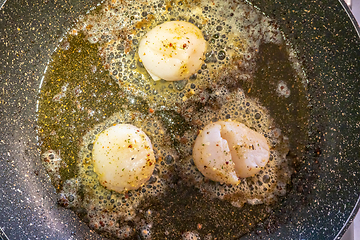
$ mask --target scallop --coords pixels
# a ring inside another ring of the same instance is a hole
[[[120,124],[109,127],[98,135],[94,143],[92,153],[94,164],[94,170],[97,174],[100,182],[105,188],[119,192],[138,189],[143,184],[148,181],[152,174],[155,166],[155,159],[151,142],[147,135],[140,129],[129,124]]]
[[[201,31],[194,25],[188,22],[180,21],[170,21],[159,25],[152,29],[141,39],[138,52],[141,60],[144,66],[154,81],[162,79],[169,81],[183,80],[189,77],[197,71],[202,65],[204,58],[204,53],[206,49],[206,43]]]
[[[270,153],[269,146],[265,137],[259,133],[247,127],[243,124],[235,121],[219,121],[207,125],[196,138],[193,150],[193,157],[195,164],[201,173],[206,177],[217,182],[235,185],[239,184],[241,178],[251,177],[260,171],[260,169],[266,165],[269,159]]]

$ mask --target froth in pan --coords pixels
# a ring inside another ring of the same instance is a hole
[[[182,2],[144,1],[109,1],[100,9],[100,13],[85,15],[77,25],[77,29],[83,31],[90,42],[99,42],[101,47],[99,51],[103,59],[105,67],[121,88],[135,95],[141,96],[147,99],[153,108],[171,107],[191,98],[198,98],[203,90],[218,80],[220,76],[235,67],[243,70],[240,78],[250,78],[255,68],[255,57],[259,49],[260,43],[269,42],[279,44],[285,42],[281,32],[270,18],[266,17],[249,5],[244,3],[231,3],[231,1],[214,1],[209,5],[207,1],[199,1],[190,5]],[[141,62],[137,53],[140,41],[149,30],[164,22],[174,20],[186,21],[192,23],[200,29],[208,45],[204,63],[198,71],[188,78],[177,82],[153,82]]]
[[[170,145],[168,141],[163,141],[166,137],[162,132],[162,123],[151,115],[146,116],[136,111],[121,111],[106,120],[87,133],[83,139],[83,146],[80,155],[81,162],[78,164],[79,170],[79,178],[82,182],[83,201],[81,205],[87,211],[86,219],[91,227],[98,230],[105,231],[120,238],[131,235],[134,231],[132,227],[127,226],[127,224],[133,225],[132,222],[136,216],[138,205],[145,199],[163,194],[169,186],[174,173],[171,166],[179,158],[177,153]],[[99,182],[97,175],[94,171],[94,167],[92,159],[92,154],[93,144],[97,135],[114,124],[127,124],[130,123],[142,129],[151,139],[156,160],[155,169],[153,174],[147,182],[142,185],[139,189],[127,191],[122,193],[111,191],[103,187]],[[146,235],[150,235],[150,227],[143,229],[142,233]],[[159,132],[159,134],[152,134],[155,132]],[[149,213],[151,216],[151,209]]]
[[[181,160],[180,168],[182,169],[181,173],[185,183],[195,184],[202,192],[210,197],[223,199],[229,201],[236,206],[241,206],[247,202],[251,204],[271,203],[279,196],[285,194],[285,187],[290,178],[291,170],[288,166],[286,155],[288,152],[288,147],[287,138],[280,134],[268,112],[256,101],[246,98],[244,93],[240,90],[235,92],[229,93],[223,95],[219,94],[216,101],[225,102],[218,111],[194,112],[192,117],[193,121],[198,122],[197,129],[200,130],[208,124],[215,121],[231,119],[243,123],[248,127],[265,136],[270,146],[270,156],[269,161],[265,167],[258,173],[254,177],[242,178],[239,185],[228,185],[211,181],[204,177],[196,167],[192,158],[192,147],[196,138],[197,134],[193,129],[185,133],[183,137],[186,144],[182,144],[179,148],[182,156],[187,156]]]
[[[222,78],[236,69],[236,80],[251,81],[255,68],[255,59],[258,52],[260,43],[270,43],[281,44],[284,40],[282,34],[270,18],[265,16],[248,4],[217,0],[209,5],[207,1],[197,1],[191,5],[181,2],[143,1],[107,1],[98,9],[81,18],[75,30],[84,32],[87,40],[100,46],[99,53],[103,60],[103,64],[122,91],[129,95],[146,99],[152,110],[147,114],[141,111],[123,109],[91,129],[83,138],[83,145],[80,153],[79,174],[77,180],[69,181],[61,193],[67,201],[68,206],[85,210],[84,217],[90,227],[122,239],[137,234],[143,239],[151,238],[153,224],[151,219],[152,209],[139,209],[141,203],[153,197],[160,197],[170,188],[176,188],[173,177],[179,175],[181,184],[194,186],[202,192],[204,197],[215,198],[230,202],[233,206],[240,207],[245,203],[254,204],[271,203],[280,195],[284,195],[291,171],[286,158],[288,148],[287,138],[282,135],[267,111],[256,100],[248,98],[237,84]],[[197,170],[192,160],[192,147],[199,130],[211,122],[228,119],[236,120],[264,135],[270,144],[270,160],[266,167],[253,177],[242,179],[239,185],[233,186],[209,181]],[[110,191],[100,185],[92,165],[92,146],[96,135],[116,123],[129,123],[142,129],[151,139],[156,160],[155,171],[151,178],[139,189],[121,193]],[[199,71],[187,79],[175,83],[163,82],[154,82],[146,72],[137,55],[137,48],[140,40],[148,30],[159,24],[171,20],[178,20],[191,22],[200,28],[208,44],[204,62]],[[164,115],[151,113],[170,110],[182,117],[185,123],[190,127],[178,132],[169,118],[169,124],[164,124]],[[83,201],[69,201],[69,196],[76,195]],[[199,235],[192,231],[182,237]],[[140,211],[143,218],[139,218]]]

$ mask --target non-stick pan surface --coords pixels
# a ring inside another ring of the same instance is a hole
[[[292,189],[271,217],[258,226],[249,234],[241,239],[332,239],[341,237],[349,222],[357,211],[360,191],[360,150],[359,146],[360,124],[360,47],[359,30],[355,27],[344,3],[336,1],[327,1],[255,0],[251,2],[269,16],[277,20],[281,28],[298,52],[308,79],[310,121],[308,130],[309,140],[306,146],[307,153],[300,166],[300,170],[293,182]],[[98,3],[94,1],[80,2],[74,1],[8,1],[0,11],[0,182],[0,226],[10,239],[102,239],[99,235],[90,230],[72,211],[56,206],[56,194],[42,167],[37,146],[36,123],[37,100],[43,74],[57,42],[78,16]]]

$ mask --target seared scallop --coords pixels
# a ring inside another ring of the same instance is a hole
[[[151,77],[155,80],[163,79],[169,81],[181,80],[189,77],[197,71],[203,63],[204,57],[204,53],[206,49],[206,43],[200,30],[194,25],[190,23],[181,21],[170,21],[159,25],[152,29],[141,39],[138,52],[141,60]]]
[[[270,154],[270,150],[266,138],[262,135],[247,127],[241,123],[233,121],[219,121],[207,125],[201,132],[196,139],[193,150],[193,155],[194,161],[197,167],[204,176],[214,181],[235,185],[239,184],[241,178],[245,178],[255,175],[263,167],[267,164]]]
[[[151,142],[147,135],[140,129],[129,124],[119,124],[106,129],[97,136],[93,148],[92,153],[94,164],[94,171],[97,173],[100,183],[108,189],[120,192],[137,189],[151,177],[155,166],[155,160]]]

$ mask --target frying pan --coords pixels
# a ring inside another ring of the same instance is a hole
[[[301,1],[283,0],[252,0],[251,3],[277,22],[298,53],[308,79],[308,90],[310,118],[307,131],[309,136],[304,157],[297,166],[298,172],[293,179],[290,191],[270,216],[240,239],[339,239],[351,222],[359,207],[360,181],[360,150],[359,146],[360,124],[360,48],[359,29],[354,23],[355,21],[344,2],[325,0],[305,0]],[[0,226],[10,239],[103,239],[100,235],[92,231],[70,210],[59,207],[56,203],[56,193],[42,167],[37,144],[36,117],[38,95],[44,72],[58,41],[79,15],[84,13],[99,2],[94,0],[83,2],[62,0],[54,1],[41,0],[27,1],[12,0],[7,2],[0,12],[0,120],[1,124],[0,141]]]

